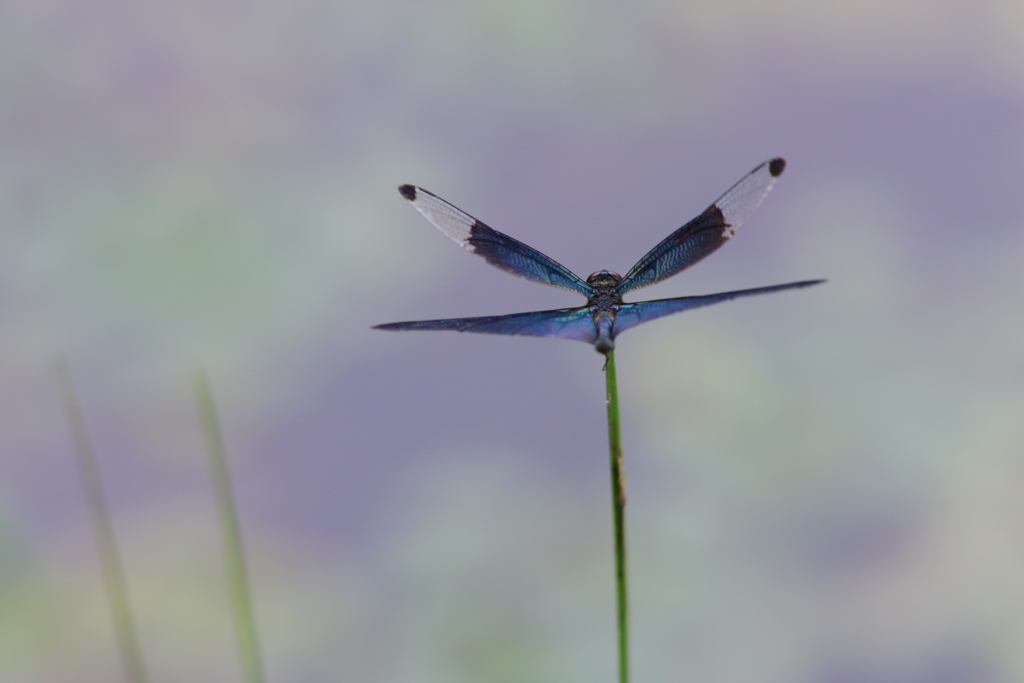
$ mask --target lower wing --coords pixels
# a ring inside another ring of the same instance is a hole
[[[795,282],[771,286],[705,295],[646,301],[621,305],[617,314],[614,326],[613,336],[642,323],[685,310],[706,306],[737,298],[812,286],[826,281],[821,279]]]
[[[596,338],[596,331],[591,313],[587,307],[582,307],[496,316],[391,323],[374,326],[374,329],[394,331],[419,330],[453,330],[461,332],[567,338],[593,343]]]

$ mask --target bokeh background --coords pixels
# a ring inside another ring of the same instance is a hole
[[[209,370],[231,460],[269,681],[613,681],[615,666],[611,536],[601,357],[585,345],[561,340],[371,331],[371,325],[396,320],[498,314],[582,304],[578,296],[510,277],[460,250],[405,204],[395,186],[418,183],[584,275],[604,267],[621,272],[760,161],[781,154],[790,166],[758,213],[725,248],[690,271],[632,298],[665,298],[826,276],[828,285],[694,311],[645,325],[618,339],[627,474],[634,669],[636,681],[952,682],[1024,680],[1024,3],[1004,1],[439,2],[12,2],[0,8],[0,675],[11,683],[117,681],[122,675],[53,361],[67,357],[99,457],[147,662],[153,681],[238,681],[217,527],[190,378],[198,365]]]

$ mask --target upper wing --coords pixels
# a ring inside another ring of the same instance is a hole
[[[801,281],[771,286],[705,295],[646,301],[621,305],[615,320],[613,337],[626,330],[642,323],[685,310],[709,305],[736,298],[811,286],[825,282],[824,279]]]
[[[594,292],[587,283],[563,266],[527,245],[493,229],[428,191],[412,185],[401,185],[399,191],[428,221],[470,252],[481,255],[491,264],[510,273],[545,284],[576,291],[588,297]]]
[[[616,293],[620,296],[627,291],[652,284],[671,276],[696,263],[713,252],[731,237],[742,223],[754,212],[785,168],[785,161],[781,158],[776,158],[760,164],[733,186],[701,214],[667,237],[634,265],[617,286]]]
[[[392,331],[417,330],[454,330],[463,332],[569,338],[592,343],[596,338],[596,331],[591,313],[587,307],[580,307],[497,316],[405,322],[378,325],[373,328]]]

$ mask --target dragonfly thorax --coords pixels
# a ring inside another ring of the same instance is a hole
[[[596,289],[613,287],[621,281],[621,276],[617,273],[605,270],[603,270],[591,274],[587,279],[587,283]]]
[[[591,286],[593,291],[588,300],[587,307],[593,319],[596,335],[593,341],[596,349],[601,353],[607,353],[614,348],[614,327],[617,314],[622,303],[622,299],[615,291],[616,286],[621,282],[621,275],[603,269],[592,274],[587,279],[587,284]]]
[[[593,313],[614,313],[622,302],[620,296],[616,294],[615,289],[621,280],[621,276],[613,272],[603,270],[591,274],[587,279],[587,284],[593,288],[593,292],[589,298],[588,305]]]

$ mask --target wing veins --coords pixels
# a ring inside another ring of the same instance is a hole
[[[597,335],[588,307],[577,307],[494,316],[402,322],[378,325],[373,328],[390,331],[431,330],[450,330],[464,332],[519,335],[545,337],[559,337],[591,342]]]
[[[578,292],[588,297],[593,293],[592,288],[583,280],[566,268],[549,257],[526,244],[494,229],[425,189],[410,185],[404,185],[399,188],[400,193],[432,224],[469,252],[479,254],[492,265],[512,274],[541,283]]]
[[[786,163],[780,158],[775,158],[759,165],[737,182],[698,216],[671,234],[652,249],[633,266],[616,288],[616,293],[621,296],[625,292],[661,281],[695,264],[715,251],[727,241],[758,207],[784,169]]]

